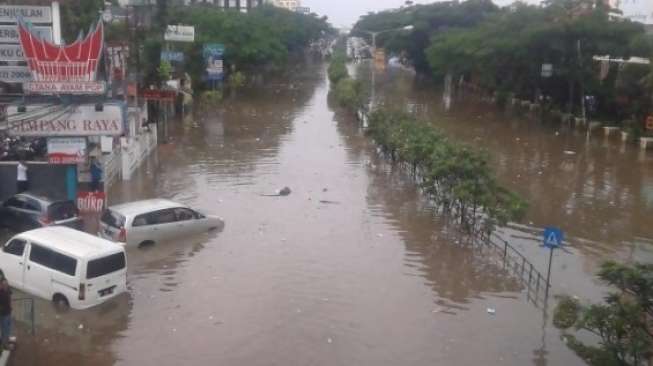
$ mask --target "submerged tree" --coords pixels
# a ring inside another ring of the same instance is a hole
[[[653,265],[647,264],[624,265],[611,261],[603,264],[598,274],[599,278],[606,283],[617,288],[620,291],[611,293],[606,297],[603,304],[582,305],[576,298],[563,297],[557,305],[553,321],[555,326],[564,330],[573,329],[592,333],[600,339],[598,346],[588,345],[581,342],[573,335],[568,333],[564,335],[567,344],[580,356],[593,366],[629,365],[636,366],[645,364],[651,356],[651,349],[653,338],[651,331],[651,315],[653,315]]]

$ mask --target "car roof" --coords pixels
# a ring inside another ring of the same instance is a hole
[[[166,199],[156,198],[158,199],[152,199],[130,202],[109,207],[110,210],[124,215],[122,216],[136,215],[158,210],[179,207],[188,207],[185,205]]]
[[[28,192],[25,192],[17,194],[16,193],[15,197],[24,197],[34,199],[41,202],[42,203],[50,204],[54,203],[67,202],[73,202],[70,200],[53,198],[42,195],[37,194]]]
[[[113,253],[125,250],[122,246],[107,240],[79,231],[65,227],[59,226],[50,226],[24,232],[15,236],[15,238],[21,238],[56,250],[76,257],[95,257],[100,255]]]

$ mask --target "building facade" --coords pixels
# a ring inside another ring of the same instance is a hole
[[[213,5],[220,8],[225,9],[239,10],[245,12],[250,9],[262,5],[264,2],[264,0],[193,0],[185,0],[186,5],[195,4],[206,4]]]

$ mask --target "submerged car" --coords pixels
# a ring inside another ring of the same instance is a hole
[[[4,202],[0,210],[0,225],[4,226],[14,231],[19,232],[47,226],[66,226],[75,229],[81,229],[83,225],[83,221],[79,215],[78,209],[74,201],[70,200],[58,200],[34,194],[26,193],[21,193],[15,195]]]
[[[209,231],[221,227],[224,222],[218,217],[201,213],[185,205],[166,199],[152,199],[111,206],[103,212],[100,222],[100,230],[98,235],[104,238],[129,245],[142,246]]]
[[[79,231],[65,227],[53,226],[23,232],[10,239],[0,250],[0,274],[6,278],[11,286],[63,306],[69,306],[75,309],[85,309],[102,303],[126,291],[126,259],[124,247],[113,242]]]

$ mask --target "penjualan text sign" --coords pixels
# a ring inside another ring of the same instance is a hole
[[[9,5],[0,5],[0,23],[16,23],[17,18],[21,18],[25,21],[32,23],[52,23],[52,14],[50,6],[31,6]]]
[[[104,104],[102,111],[96,111],[96,105],[82,105],[70,107],[61,106],[53,107],[46,105],[33,105],[27,106],[24,112],[19,112],[18,105],[12,105],[7,108],[8,120],[7,132],[13,136],[49,137],[56,136],[120,136],[124,133],[123,111],[121,106],[116,104]]]

